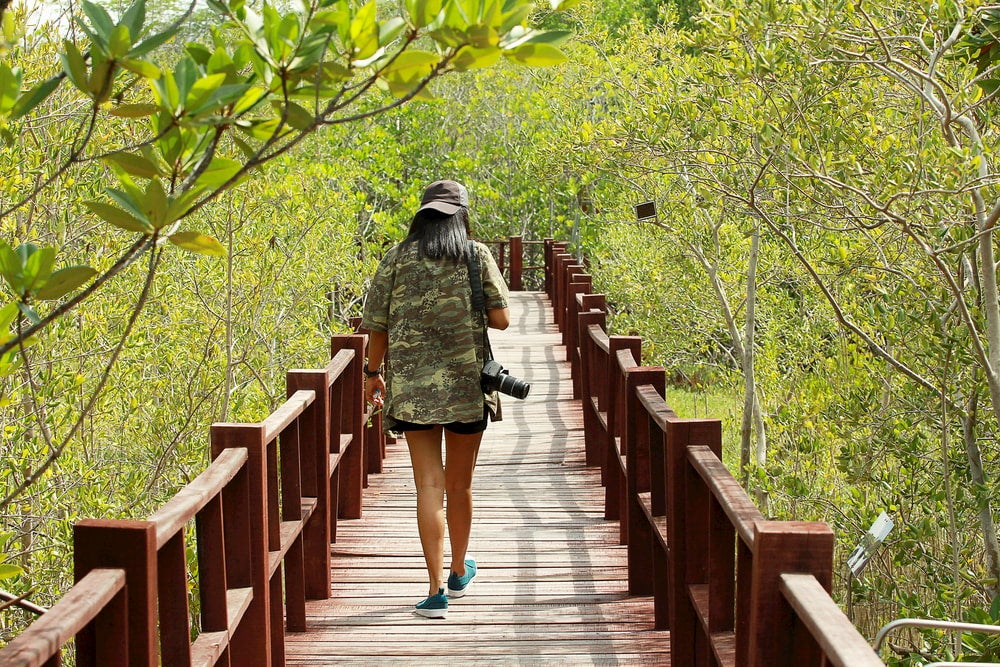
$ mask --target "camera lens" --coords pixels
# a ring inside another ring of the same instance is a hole
[[[530,390],[530,383],[520,379],[513,377],[508,374],[499,375],[498,382],[498,390],[515,398],[522,399],[526,398]]]

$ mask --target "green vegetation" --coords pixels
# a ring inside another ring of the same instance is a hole
[[[572,238],[591,260],[596,289],[609,295],[612,333],[643,335],[645,362],[666,366],[670,401],[682,415],[724,418],[727,461],[774,517],[827,520],[839,535],[836,594],[867,636],[898,615],[1000,621],[1000,555],[995,524],[1000,458],[1000,307],[994,227],[997,221],[997,9],[979,0],[930,3],[726,0],[539,3],[467,0],[366,3],[326,0],[294,10],[216,1],[177,24],[148,25],[140,5],[82,5],[81,22],[29,31],[23,10],[3,0],[0,58],[0,271],[5,289],[0,316],[1,577],[6,587],[45,605],[67,588],[69,525],[81,516],[144,516],[206,465],[207,425],[216,420],[257,420],[281,400],[284,370],[323,363],[328,335],[358,313],[366,282],[384,246],[401,238],[423,185],[443,175],[469,183],[478,237]],[[996,642],[915,632],[894,638],[893,660],[907,666],[948,658],[997,660]],[[897,526],[861,578],[848,586],[844,560],[880,511],[890,513]],[[654,200],[658,217],[636,225],[633,204]],[[182,17],[188,8],[165,4],[148,15]],[[6,611],[1,622],[12,633],[24,619]]]

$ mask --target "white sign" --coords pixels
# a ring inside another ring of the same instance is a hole
[[[855,577],[859,577],[871,557],[879,548],[894,526],[893,520],[883,511],[863,537],[860,543],[852,552],[847,561],[847,565]]]

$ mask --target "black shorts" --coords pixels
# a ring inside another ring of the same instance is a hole
[[[488,412],[484,406],[484,414],[481,420],[473,422],[460,422],[456,421],[440,425],[446,430],[456,434],[467,435],[481,433],[486,430],[488,422]],[[399,420],[395,420],[395,424],[392,427],[392,431],[397,432],[431,430],[437,424],[421,424]]]

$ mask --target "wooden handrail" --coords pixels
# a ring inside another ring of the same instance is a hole
[[[367,336],[334,336],[330,361],[323,369],[288,372],[288,399],[259,423],[214,424],[211,430],[213,462],[145,521],[83,520],[74,526],[76,585],[47,612],[0,652],[0,665],[59,665],[61,647],[76,636],[78,665],[213,665],[217,663],[267,666],[284,664],[283,618],[291,630],[305,630],[305,599],[330,597],[330,551],[338,519],[360,516],[365,477],[384,452],[381,434],[366,426],[361,369]],[[192,638],[185,531],[193,521],[196,527],[200,632]]]
[[[831,599],[833,535],[826,524],[768,521],[721,461],[721,421],[678,418],[663,399],[664,368],[641,366],[641,338],[608,335],[604,296],[585,293],[592,282],[563,244],[548,240],[545,247],[547,293],[553,305],[553,319],[564,335],[568,358],[573,362],[574,392],[581,399],[588,464],[600,465],[605,492],[605,518],[619,521],[621,542],[628,545],[629,591],[652,595],[656,627],[670,630],[672,665],[696,664],[745,665],[752,667],[808,667],[824,664],[883,664]],[[844,656],[862,656],[875,662],[840,662]],[[829,625],[816,619],[835,619]]]
[[[5,667],[41,667],[51,664],[50,660],[59,654],[62,647],[87,626],[102,619],[106,622],[128,624],[124,603],[125,571],[121,569],[94,569],[81,579],[58,601],[26,630],[9,642],[0,653],[0,663]],[[104,665],[126,665],[127,655],[122,651],[113,654],[109,652],[104,654]]]
[[[224,452],[203,472],[182,489],[150,517],[149,521],[155,524],[156,534],[156,550],[160,549],[205,507],[211,500],[219,495],[226,486],[242,469],[248,459],[247,450],[234,448]]]
[[[825,656],[836,667],[880,667],[884,664],[832,599],[824,588],[811,574],[782,574],[780,578],[780,590],[795,611],[798,618],[812,636],[819,642]]]
[[[752,550],[754,545],[754,527],[756,522],[766,520],[760,511],[724,465],[707,446],[694,446],[687,449],[687,456],[692,466],[717,500],[745,545]]]
[[[316,396],[315,392],[301,390],[296,392],[262,422],[264,429],[264,437],[267,442],[274,439],[297,418],[302,414],[306,407],[312,404]]]

